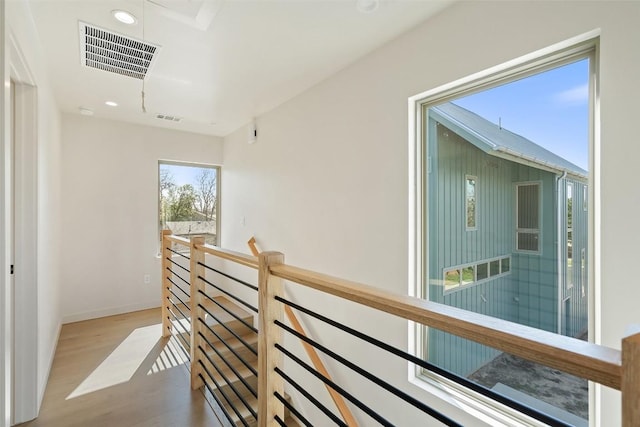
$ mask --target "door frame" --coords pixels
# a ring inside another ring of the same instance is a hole
[[[13,122],[14,133],[13,151],[13,238],[15,273],[13,277],[13,346],[12,411],[11,421],[14,425],[37,417],[40,399],[38,387],[38,314],[37,272],[38,268],[37,247],[38,230],[37,153],[38,138],[37,131],[37,90],[34,79],[25,59],[14,38],[9,35],[9,55],[10,79],[14,84],[15,92],[13,96],[15,103]]]
[[[10,185],[8,181],[10,176],[9,161],[12,157],[11,148],[11,136],[9,127],[10,119],[10,83],[8,43],[8,30],[7,5],[4,0],[0,0],[0,175],[2,184],[0,184],[0,388],[0,427],[6,427],[10,426],[12,411],[12,350],[13,318],[12,313],[13,299],[8,268],[10,264],[8,251],[9,245],[11,212],[9,198]]]

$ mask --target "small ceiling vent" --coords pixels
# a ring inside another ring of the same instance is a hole
[[[152,44],[108,31],[79,21],[80,31],[81,62],[83,66],[97,69],[143,80],[156,59],[160,47]]]
[[[162,114],[157,114],[156,117],[158,119],[174,122],[181,122],[183,118],[170,115]]]

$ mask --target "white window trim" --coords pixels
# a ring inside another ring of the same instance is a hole
[[[589,329],[595,332],[596,341],[599,337],[594,315],[600,299],[600,283],[595,266],[600,261],[600,232],[595,226],[600,220],[600,137],[598,125],[600,114],[598,70],[600,29],[596,29],[542,49],[408,98],[408,205],[408,295],[428,299],[428,284],[423,279],[429,277],[428,264],[428,225],[425,191],[428,186],[428,161],[422,139],[427,135],[428,123],[426,119],[426,111],[429,106],[450,100],[480,88],[499,85],[502,81],[511,80],[533,74],[545,68],[549,69],[581,57],[590,57],[590,97],[589,186],[591,190],[587,206],[593,214],[589,215],[589,261],[588,266],[590,299],[589,306]],[[435,374],[424,374],[416,365],[408,364],[408,376],[410,383],[490,424],[494,421],[513,426],[538,425],[542,424],[465,388],[449,382]],[[408,322],[408,352],[422,356],[426,343],[425,329],[412,322]],[[594,386],[590,383],[590,418],[600,417],[596,410]]]
[[[514,196],[515,204],[515,216],[514,220],[515,226],[515,242],[514,244],[515,252],[524,254],[539,255],[542,253],[542,225],[543,223],[542,218],[543,208],[542,210],[543,194],[543,188],[542,181],[526,181],[524,182],[519,182],[515,183],[515,198]],[[538,185],[538,228],[518,228],[518,188],[521,186],[530,186],[533,185]],[[537,234],[538,236],[538,250],[534,251],[522,249],[518,247],[518,233]]]
[[[464,195],[465,217],[465,231],[478,231],[478,177],[473,175],[465,175],[464,186]],[[474,191],[475,207],[474,212],[475,216],[474,220],[475,226],[470,228],[468,225],[469,216],[468,218],[468,206],[467,183],[470,180],[474,180],[475,184],[474,187]]]

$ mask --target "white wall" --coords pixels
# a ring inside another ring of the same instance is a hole
[[[408,135],[407,98],[411,96],[584,33],[601,28],[600,82],[601,86],[601,204],[602,264],[597,280],[603,292],[598,311],[602,344],[618,348],[625,326],[638,320],[636,307],[640,294],[636,281],[629,280],[628,267],[636,263],[640,230],[629,226],[628,213],[640,210],[637,187],[629,171],[636,169],[640,150],[636,143],[640,93],[636,72],[640,69],[640,2],[465,2],[453,5],[432,19],[294,99],[257,119],[258,139],[254,146],[246,143],[246,129],[241,129],[225,138],[225,176],[222,189],[222,246],[247,253],[246,240],[254,233],[262,249],[283,251],[289,263],[404,293],[408,287]],[[408,346],[405,322],[385,320],[332,301],[330,314],[387,338],[402,347]],[[619,425],[618,393],[606,391],[603,401],[601,419],[604,425]],[[385,366],[385,373],[399,384],[406,383],[406,368],[378,360],[377,366]],[[427,402],[441,408],[447,406],[407,385]],[[347,353],[367,359],[366,349],[352,348]],[[465,424],[470,424],[461,410],[448,407]],[[323,341],[343,343],[338,335],[323,336]],[[313,305],[329,304],[328,298],[314,301]],[[241,217],[246,217],[246,226],[241,225]]]
[[[61,323],[60,300],[60,253],[59,249],[60,227],[60,178],[61,168],[60,115],[49,83],[37,32],[27,2],[8,2],[8,21],[9,31],[18,47],[37,89],[37,203],[37,306],[32,309],[37,315],[37,390],[38,408],[42,399],[56,346]]]
[[[64,323],[159,306],[160,302],[160,260],[158,256],[158,159],[218,164],[222,162],[222,141],[218,138],[68,114],[64,114],[62,122],[63,149],[62,196],[62,251],[63,311]],[[151,284],[143,284],[144,274],[151,274]]]

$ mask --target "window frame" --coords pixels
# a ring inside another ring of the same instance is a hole
[[[600,201],[600,136],[597,125],[600,115],[599,90],[599,60],[600,30],[596,29],[451,82],[439,86],[409,98],[408,143],[408,189],[409,218],[408,237],[408,294],[425,299],[429,299],[429,227],[429,214],[427,201],[430,182],[429,174],[432,170],[432,160],[427,149],[427,141],[429,137],[428,109],[432,106],[483,90],[583,59],[589,58],[589,153],[588,206],[589,212],[588,227],[589,233],[587,258],[588,288],[591,296],[600,281],[594,274],[594,265],[600,261],[600,239],[595,226],[599,221],[599,213],[593,209]],[[495,420],[512,422],[531,423],[529,418],[437,375],[425,372],[416,366],[409,365],[409,381],[415,386],[447,401],[455,402],[471,414],[481,414]],[[420,357],[424,357],[427,346],[427,328],[408,321],[409,337],[408,350]],[[591,297],[588,304],[589,330],[595,330],[595,302]],[[594,394],[590,392],[590,406],[594,406]]]
[[[586,295],[585,288],[585,286],[588,286],[587,279],[587,269],[586,260],[587,262],[586,254],[586,250],[585,248],[581,248],[580,268],[581,270],[580,276],[581,284],[581,296],[583,299]]]
[[[465,231],[478,231],[478,193],[477,189],[478,183],[478,178],[477,176],[466,174],[464,182],[464,194],[465,216]],[[474,227],[469,227],[469,196],[467,192],[468,187],[468,183],[470,180],[474,180],[473,193],[473,198],[475,203],[474,210],[474,218],[473,216],[474,223]]]
[[[565,189],[565,207],[566,211],[565,215],[566,225],[567,226],[565,239],[566,245],[566,263],[565,267],[566,271],[565,275],[566,283],[566,289],[567,291],[573,288],[574,284],[574,270],[575,266],[574,259],[575,261],[574,252],[574,242],[573,223],[575,207],[575,187],[573,182],[567,181]],[[571,244],[571,256],[569,256],[569,247]],[[571,216],[571,224],[569,224],[569,216]],[[569,201],[571,201],[571,209],[569,206]],[[571,271],[569,264],[571,260]]]
[[[157,256],[161,258],[162,246],[162,234],[163,226],[160,216],[161,206],[160,171],[161,165],[216,169],[216,244],[220,247],[221,214],[221,176],[222,169],[220,165],[195,162],[180,161],[161,159],[159,159],[157,163],[157,180],[156,184],[157,192],[157,203],[156,214],[158,242],[158,252]],[[172,257],[178,255],[173,254]]]
[[[444,296],[461,290],[470,288],[474,286],[500,278],[505,276],[511,274],[511,255],[508,254],[465,263],[457,265],[449,266],[442,269],[442,278],[443,282],[442,287]],[[446,281],[447,272],[457,271],[459,275],[458,284],[447,289]],[[470,282],[465,283],[463,278],[465,269],[473,267],[473,274],[474,280]],[[487,276],[478,280],[478,267],[481,265],[487,265]],[[498,263],[498,272],[495,274],[491,274],[491,264],[496,262]],[[507,259],[509,264],[509,271],[503,271],[503,260]]]
[[[543,187],[541,181],[524,181],[515,183],[515,195],[514,199],[515,203],[515,217],[514,221],[515,225],[515,237],[514,252],[533,255],[540,255],[542,252],[542,215]],[[519,215],[519,186],[538,186],[538,192],[537,208],[538,212],[538,228],[520,228],[518,223]],[[518,237],[520,233],[537,234],[537,250],[519,249],[519,241]]]

